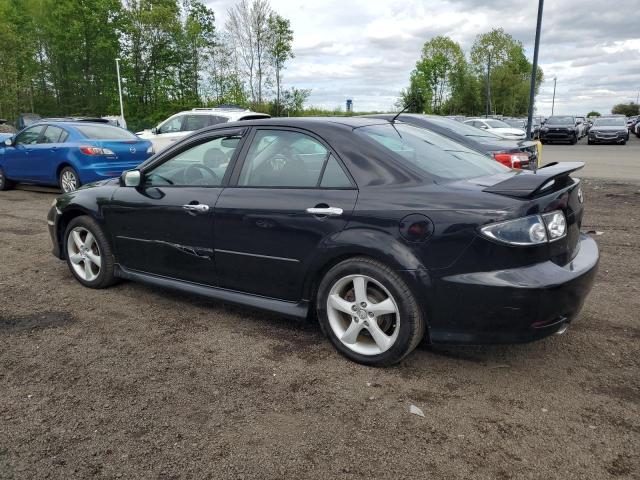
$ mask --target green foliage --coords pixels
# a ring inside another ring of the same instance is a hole
[[[428,113],[477,115],[485,112],[487,83],[487,66],[491,64],[490,84],[492,112],[510,116],[520,116],[526,114],[528,108],[531,71],[532,66],[525,56],[522,44],[516,41],[501,29],[496,29],[478,36],[470,52],[470,59],[468,63],[460,46],[448,37],[438,36],[425,43],[421,56],[416,64],[416,68],[411,74],[409,87],[401,92],[398,107],[410,105],[410,111]],[[538,67],[536,83],[536,93],[543,80],[543,72]]]
[[[596,111],[592,111],[587,114],[587,117],[599,117],[602,115],[598,112]]]
[[[281,89],[282,71],[285,67],[287,60],[294,57],[292,45],[293,41],[293,32],[290,27],[290,21],[280,15],[271,13],[268,20],[269,36],[271,40],[268,45],[268,54],[275,72],[276,90],[275,108],[274,115],[279,117],[281,110]]]
[[[633,102],[626,104],[616,104],[612,109],[612,114],[620,114],[628,116],[634,116],[640,114],[640,105]]]

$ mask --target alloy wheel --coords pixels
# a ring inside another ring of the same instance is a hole
[[[65,170],[61,177],[61,184],[63,192],[67,193],[68,192],[75,191],[77,188],[77,180],[76,176],[73,172],[69,170]]]
[[[72,267],[77,275],[82,279],[88,282],[94,281],[99,275],[102,263],[100,251],[98,244],[93,234],[85,228],[81,227],[75,227],[69,234],[67,240],[67,253]]]
[[[331,289],[327,301],[327,316],[333,332],[340,342],[354,352],[364,355],[378,355],[390,349],[397,339],[400,328],[400,317],[398,305],[392,295],[380,282],[366,275],[349,275],[338,280]]]

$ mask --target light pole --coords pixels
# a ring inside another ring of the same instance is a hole
[[[122,127],[126,128],[126,122],[124,118],[123,101],[122,96],[122,92],[121,81],[119,64],[120,58],[116,58],[117,77],[118,83],[119,97],[120,107],[121,119],[123,123]]]
[[[487,77],[486,108],[485,118],[489,118],[491,107],[491,99],[490,78],[491,58],[491,54],[493,49],[493,45],[488,45],[487,49],[488,53],[487,73]]]
[[[527,139],[531,140],[531,130],[535,96],[536,74],[537,73],[538,57],[540,38],[542,17],[544,0],[539,0],[536,31],[535,40],[534,55],[532,69],[530,89],[530,93],[528,114],[527,135]]]
[[[556,87],[557,77],[554,77],[554,86],[553,95],[552,106],[552,110],[551,114],[552,116],[554,115],[555,97],[556,91]]]

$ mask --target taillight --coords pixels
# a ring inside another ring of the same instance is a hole
[[[561,239],[566,235],[567,227],[566,219],[562,211],[558,210],[546,214],[529,216],[512,220],[491,224],[480,228],[480,233],[486,237],[506,244],[518,246],[528,246],[546,243]]]
[[[515,153],[493,153],[494,159],[500,163],[510,168],[515,168],[519,169],[527,167],[529,164],[529,154],[524,152],[517,152]]]
[[[115,155],[113,151],[109,149],[92,146],[81,146],[79,148],[82,153],[86,155],[96,156],[97,155]]]

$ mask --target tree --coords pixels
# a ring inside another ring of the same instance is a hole
[[[184,0],[184,8],[186,12],[186,20],[184,25],[183,42],[190,53],[185,62],[187,67],[186,74],[189,83],[188,88],[196,100],[200,97],[199,86],[200,73],[203,65],[210,56],[216,43],[215,16],[213,11],[201,3],[197,0]]]
[[[627,116],[634,116],[640,114],[640,105],[633,102],[626,104],[616,104],[612,109],[612,114],[621,114]]]
[[[282,92],[282,101],[284,109],[288,116],[295,116],[301,114],[304,108],[304,105],[308,99],[312,91],[308,89],[298,89],[294,87]]]
[[[599,117],[602,115],[598,112],[596,111],[592,111],[587,114],[587,117]]]
[[[288,59],[294,58],[294,54],[292,48],[293,36],[293,32],[290,27],[290,21],[287,19],[277,14],[271,14],[268,20],[269,36],[268,53],[270,61],[275,73],[276,91],[276,116],[280,116],[281,100],[281,89],[282,71],[285,67],[285,64]]]

